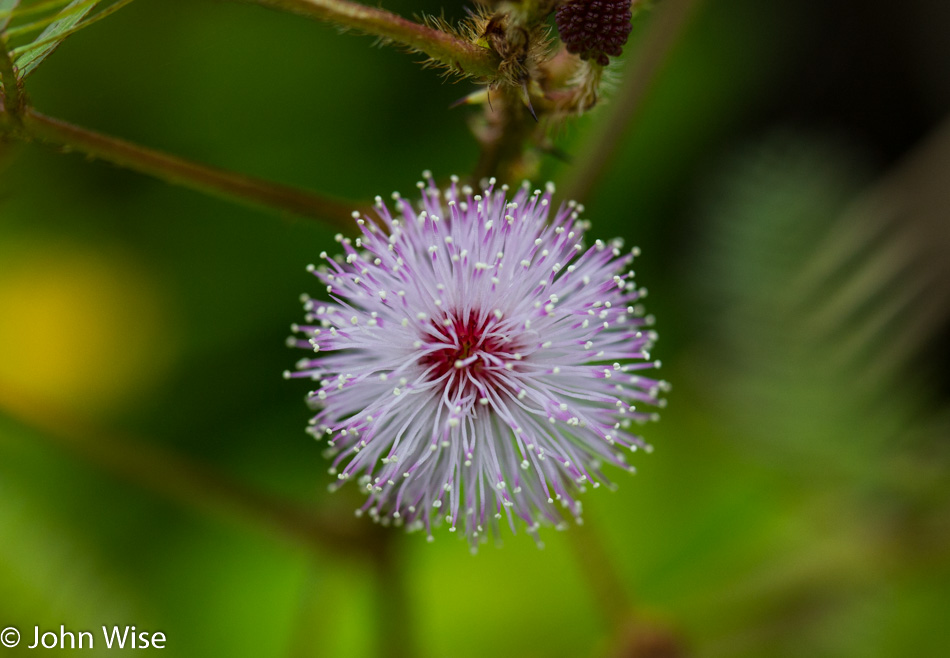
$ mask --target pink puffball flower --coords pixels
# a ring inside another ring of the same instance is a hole
[[[344,253],[334,258],[322,253],[323,265],[308,267],[323,284],[331,303],[303,297],[307,323],[295,326],[289,344],[317,352],[284,376],[309,378],[319,385],[307,398],[317,411],[307,431],[328,441],[335,487],[355,478],[368,497],[358,514],[367,513],[378,522],[425,530],[431,541],[433,526],[443,522],[466,535],[473,548],[506,520],[513,532],[521,523],[536,540],[540,525],[562,526],[569,515],[579,519],[581,491],[608,483],[600,469],[606,463],[628,469],[623,451],[649,447],[630,427],[658,416],[640,406],[661,406],[659,394],[668,384],[639,373],[660,366],[649,355],[656,336],[639,302],[647,291],[636,287],[629,267],[638,251],[621,252],[621,241],[581,243],[589,224],[578,218],[584,207],[571,202],[552,212],[553,185],[532,192],[527,184],[514,192],[489,180],[480,193],[454,179],[446,190],[438,189],[427,171],[415,204],[394,193],[395,215],[376,197],[376,220],[353,213],[361,235],[354,240],[336,236]]]

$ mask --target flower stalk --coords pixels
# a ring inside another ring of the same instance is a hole
[[[378,540],[371,548],[371,562],[374,585],[374,607],[376,619],[376,636],[377,640],[376,655],[382,658],[401,658],[418,655],[416,638],[413,630],[414,626],[412,598],[409,591],[408,574],[403,556],[401,537],[393,533],[384,531],[378,533]]]
[[[491,106],[486,108],[482,124],[475,132],[481,144],[481,151],[478,163],[471,178],[475,181],[494,176],[503,181],[513,183],[534,177],[537,159],[532,148],[539,132],[543,132],[516,90],[502,89],[492,100]]]
[[[0,114],[7,116],[16,124],[20,124],[20,117],[24,104],[24,100],[13,62],[7,48],[6,40],[4,34],[0,32],[0,82],[3,88],[3,94],[0,98]]]

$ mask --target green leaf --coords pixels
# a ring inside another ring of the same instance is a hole
[[[16,65],[19,70],[20,80],[24,79],[73,32],[72,28],[98,4],[99,0],[74,0],[58,14],[58,18],[44,30],[34,42],[27,47],[29,50],[16,59]]]
[[[13,11],[19,3],[19,0],[0,0],[0,33],[4,32],[12,17]]]

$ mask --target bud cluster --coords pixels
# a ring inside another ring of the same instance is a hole
[[[632,14],[630,0],[571,0],[556,8],[556,23],[560,37],[569,52],[579,55],[584,60],[592,59],[598,64],[605,66],[609,63],[609,56],[619,56],[632,28],[631,23]]]

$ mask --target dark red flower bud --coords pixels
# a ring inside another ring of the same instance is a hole
[[[571,0],[556,8],[556,23],[560,37],[565,44],[569,52],[577,54],[584,59],[594,59],[599,65],[607,65],[609,61],[608,56],[619,56],[631,30],[631,0]]]

